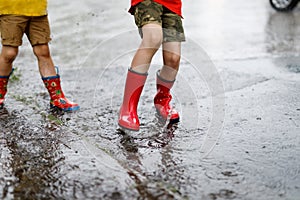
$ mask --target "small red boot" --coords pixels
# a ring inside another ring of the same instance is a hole
[[[138,131],[140,125],[137,113],[137,108],[140,96],[142,92],[147,76],[147,74],[142,74],[132,71],[134,70],[129,69],[127,75],[127,77],[125,85],[123,101],[121,108],[120,107],[119,118],[118,123],[120,127],[134,131]]]
[[[42,77],[43,83],[44,81],[45,86],[48,90],[51,99],[50,102],[50,107],[53,108],[57,108],[63,111],[75,111],[79,109],[81,107],[76,103],[74,103],[68,100],[65,96],[61,88],[60,80],[60,76],[57,74],[56,76],[44,77]]]
[[[14,69],[12,69],[12,72],[7,76],[0,76],[0,108],[3,108],[4,104],[4,102],[5,98],[4,98],[7,92],[7,86],[9,78],[12,73]]]
[[[7,92],[7,86],[9,78],[9,76],[0,76],[0,108],[3,108],[4,104],[4,100],[5,100],[4,98]]]
[[[172,99],[172,97],[170,93],[170,89],[171,89],[175,81],[169,81],[165,80],[159,76],[159,70],[157,73],[157,93],[154,99],[154,102],[156,110],[159,116],[162,120],[165,120],[170,119],[170,122],[168,123],[173,124],[179,122],[179,113],[174,109],[170,106],[170,102]]]

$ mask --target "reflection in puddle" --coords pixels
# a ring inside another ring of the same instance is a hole
[[[131,152],[137,152],[137,148],[140,147],[138,146],[147,148],[148,147],[156,148],[160,148],[164,147],[169,144],[169,142],[173,139],[175,132],[176,131],[178,127],[178,123],[172,124],[168,123],[164,123],[157,119],[155,119],[154,122],[149,123],[146,127],[141,127],[141,131],[140,132],[130,131],[125,129],[119,128],[117,129],[117,133],[121,135],[122,135],[121,143],[124,147],[127,150]]]
[[[188,182],[186,177],[185,170],[183,169],[181,164],[182,160],[178,160],[174,154],[173,150],[168,145],[173,138],[178,127],[178,124],[175,124],[166,126],[157,122],[155,127],[150,125],[151,135],[142,132],[148,129],[142,129],[141,132],[130,132],[119,129],[117,129],[117,133],[122,137],[120,141],[121,146],[124,150],[123,152],[127,161],[122,163],[126,166],[124,168],[128,169],[128,174],[135,183],[135,187],[141,198],[150,199],[183,199],[188,197],[184,193],[182,187]],[[147,165],[145,164],[146,160],[144,160],[145,152],[150,150],[152,155],[156,159],[160,157],[160,162],[155,163],[155,168],[150,171],[146,169]]]
[[[268,21],[266,25],[266,51],[272,55],[272,60],[275,65],[288,71],[294,73],[300,73],[300,54],[299,56],[300,48],[300,12],[292,12],[286,13],[278,12],[270,13]]]
[[[297,52],[297,50],[300,50],[300,46],[299,41],[300,43],[299,29],[300,23],[299,14],[292,12],[288,13],[275,12],[271,14],[270,13],[266,28],[266,32],[267,52],[268,52],[272,54],[287,53],[292,53],[292,54]]]

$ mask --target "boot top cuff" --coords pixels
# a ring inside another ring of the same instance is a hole
[[[5,79],[7,79],[11,76],[7,75],[9,76],[0,76],[0,78]]]
[[[148,75],[147,71],[146,73],[142,73],[134,71],[133,69],[129,68],[128,71],[136,74],[144,76],[148,76]]]
[[[5,79],[9,78],[15,69],[13,67],[12,70],[9,75],[5,76],[0,76],[0,78],[4,78]]]
[[[172,80],[173,81],[167,80],[163,78],[158,74],[160,74],[160,70],[158,70],[157,73],[157,78],[161,81],[165,83],[170,83],[170,84],[175,82],[176,79]]]
[[[58,75],[55,76],[43,77],[42,76],[42,80],[46,81],[44,80],[50,80],[58,78],[60,78],[60,76]]]

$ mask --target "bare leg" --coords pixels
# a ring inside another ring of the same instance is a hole
[[[169,117],[169,124],[171,124],[179,122],[179,113],[169,104],[172,99],[172,95],[170,94],[170,90],[173,86],[179,68],[181,48],[181,42],[169,42],[163,44],[163,53],[164,65],[161,70],[159,74],[157,74],[157,93],[154,99],[154,103],[158,114],[163,120],[167,120]]]
[[[40,73],[42,77],[56,76],[57,74],[51,57],[49,48],[48,44],[45,44],[41,45],[37,45],[33,47],[34,54],[35,54],[38,60],[38,64]]]
[[[136,52],[133,58],[131,65],[131,69],[139,73],[145,73],[148,71],[152,58],[157,51],[161,44],[163,35],[161,26],[157,24],[148,24],[142,27],[143,34],[143,38],[139,48]]]
[[[161,70],[160,73],[160,77],[166,80],[171,81],[175,80],[177,73],[179,69],[180,60],[181,56],[181,43],[179,42],[168,42],[163,44],[163,55],[164,65]]]
[[[7,76],[11,73],[12,69],[12,65],[18,53],[18,47],[6,46],[2,46],[2,51],[0,55],[0,76]]]
[[[75,111],[79,109],[80,108],[78,104],[70,101],[66,98],[62,90],[60,82],[60,77],[58,76],[53,63],[52,59],[50,55],[50,52],[48,44],[43,44],[45,45],[37,45],[33,47],[33,50],[38,60],[39,69],[44,83],[50,95],[51,100],[50,101],[50,106],[53,108],[57,108],[64,111]]]

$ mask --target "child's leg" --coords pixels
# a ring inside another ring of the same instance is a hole
[[[138,50],[136,52],[132,61],[131,65],[131,69],[128,71],[125,85],[123,101],[119,114],[119,118],[118,123],[121,127],[132,130],[137,131],[139,130],[139,121],[137,113],[137,107],[142,90],[147,77],[147,74],[152,58],[157,51],[160,46],[162,42],[162,30],[161,26],[155,23],[151,23],[143,26],[142,31],[143,38]]]
[[[140,34],[142,38],[142,41],[132,61],[131,65],[131,69],[139,73],[147,73],[151,62],[152,58],[157,51],[161,45],[163,40],[162,21],[161,17],[163,13],[163,6],[151,0],[144,0],[134,7],[134,14],[135,22],[139,30]]]
[[[55,76],[56,76],[56,72],[55,69],[54,64],[50,55],[50,52],[48,44],[43,44],[41,45],[37,45],[33,46],[33,50],[35,55],[36,55],[38,62],[39,70],[42,77]]]
[[[154,102],[157,112],[162,119],[165,120],[169,118],[171,124],[179,121],[179,114],[176,110],[171,107],[170,102],[173,99],[170,93],[170,89],[173,87],[179,67],[180,60],[181,54],[181,42],[167,42],[163,44],[163,55],[164,65],[161,70],[157,72],[157,93],[154,99]]]
[[[119,118],[118,122],[121,127],[135,131],[139,130],[140,125],[137,113],[137,108],[140,96],[144,86],[147,76],[147,74],[152,58],[162,43],[163,34],[161,22],[161,16],[163,9],[162,5],[150,0],[145,0],[138,4],[135,8],[135,13],[134,13],[136,25],[138,26],[140,33],[142,37],[142,41],[132,60],[131,67],[128,71],[125,85],[123,101],[119,114]]]
[[[141,93],[143,89],[147,76],[147,74],[152,58],[157,51],[161,44],[162,40],[162,29],[160,25],[156,24],[147,24],[142,27],[143,38],[138,50],[136,52],[132,61],[130,70],[128,70],[125,86],[124,93],[123,102],[121,108],[120,108],[118,124],[122,127],[134,131],[138,131],[140,125],[137,113],[137,107]]]
[[[177,73],[179,69],[180,60],[181,56],[181,42],[168,42],[163,44],[163,57],[164,65],[161,70],[159,76],[166,80],[172,81],[175,80]]]
[[[42,77],[55,76],[56,74],[55,68],[50,54],[50,50],[48,44],[51,40],[50,35],[50,27],[49,23],[48,18],[47,16],[41,16],[39,17],[34,17],[29,21],[25,32],[33,48],[33,51],[38,61],[39,70]]]
[[[11,15],[0,15],[0,31],[2,46],[2,50],[0,56],[0,76],[7,76],[11,73],[12,69],[12,65],[18,53],[18,47],[22,45],[22,38],[24,34],[28,20],[28,18],[23,16]]]
[[[179,120],[179,114],[176,110],[171,107],[170,103],[172,99],[172,95],[170,94],[170,90],[173,86],[175,79],[172,81],[165,79],[160,76],[160,71],[158,71],[157,74],[157,80],[156,82],[157,92],[154,98],[154,104],[157,112],[160,118],[165,122],[168,118],[170,124],[177,123]]]
[[[73,111],[79,109],[79,105],[68,100],[65,96],[62,90],[61,86],[60,75],[56,71],[51,57],[49,48],[48,43],[50,40],[50,28],[47,16],[42,16],[40,17],[35,17],[30,20],[30,25],[26,30],[26,34],[30,42],[33,47],[33,51],[37,58],[38,62],[39,70],[43,81],[50,95],[51,100],[50,101],[50,107],[57,108],[64,111]]]
[[[12,70],[12,64],[17,55],[18,52],[18,48],[16,47],[4,46],[2,47],[2,51],[0,55],[0,108],[2,108],[4,104],[4,99],[7,92],[7,86],[10,74],[11,74]]]
[[[181,17],[167,9],[165,9],[162,18],[162,24],[164,37],[163,38],[163,56],[164,64],[161,70],[157,72],[157,93],[154,99],[154,103],[158,114],[163,120],[170,119],[170,123],[175,123],[179,121],[179,115],[177,111],[171,107],[170,102],[173,99],[170,93],[170,89],[173,87],[179,67],[180,60],[181,54],[181,42],[185,40]]]
[[[79,109],[79,105],[68,100],[65,96],[62,90],[60,82],[60,77],[57,73],[51,57],[49,48],[48,44],[40,44],[42,45],[37,45],[33,46],[33,50],[35,55],[36,55],[38,62],[39,70],[42,77],[42,79],[50,95],[51,100],[50,101],[50,106],[54,108],[57,108],[64,111],[74,111]]]
[[[142,29],[143,38],[138,50],[136,52],[133,58],[131,65],[131,69],[139,73],[147,73],[151,62],[152,58],[159,48],[162,42],[162,36],[163,38],[162,31],[162,26],[155,23],[151,23],[143,26]]]
[[[2,50],[0,56],[0,76],[7,76],[11,73],[12,69],[12,65],[18,53],[18,47],[6,46],[2,46]]]
[[[4,104],[4,98],[7,92],[7,86],[10,75],[12,71],[13,60],[14,61],[18,53],[18,48],[22,43],[22,39],[26,26],[28,18],[23,16],[9,15],[0,15],[0,33],[2,41],[2,50],[0,56],[0,109]]]

